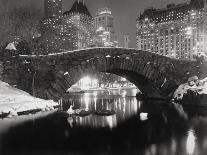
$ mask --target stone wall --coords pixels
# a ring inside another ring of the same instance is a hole
[[[133,83],[137,85],[140,90],[141,90],[149,96],[153,97],[166,98],[172,95],[172,93],[180,84],[184,82],[190,77],[198,74],[198,65],[196,62],[190,61],[173,59],[145,51],[141,51],[133,49],[111,48],[95,48],[93,49],[88,49],[65,53],[53,54],[45,56],[20,56],[18,62],[21,64],[18,66],[24,66],[28,62],[37,73],[35,77],[35,93],[38,97],[52,99],[56,99],[60,98],[63,93],[71,86],[77,82],[80,78],[87,74],[95,74],[98,72],[106,72],[115,74],[126,77]],[[27,70],[28,68],[23,67],[22,70]]]
[[[3,81],[3,72],[4,70],[3,63],[4,62],[0,61],[0,80]]]

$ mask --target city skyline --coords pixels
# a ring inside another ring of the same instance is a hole
[[[111,8],[114,18],[114,24],[117,31],[118,38],[119,40],[123,40],[123,35],[127,33],[128,34],[130,35],[130,40],[129,47],[134,48],[136,47],[136,20],[140,13],[141,13],[148,7],[162,8],[166,6],[167,4],[172,3],[176,3],[174,4],[189,2],[189,0],[139,0],[141,1],[133,0],[115,0],[111,1],[107,0],[85,0],[86,5],[93,17],[95,17],[95,12],[96,14],[97,9],[107,6]],[[10,0],[0,0],[0,11],[5,11],[10,9],[17,5],[17,4],[22,5],[26,5],[38,8],[44,9],[44,0],[14,0],[16,1]],[[64,11],[68,11],[72,6],[72,5],[75,0],[71,1],[67,0],[63,0],[63,9]]]

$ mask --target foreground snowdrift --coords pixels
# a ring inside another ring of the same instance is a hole
[[[0,114],[7,113],[11,112],[9,113],[12,115],[17,115],[18,112],[22,112],[31,110],[40,109],[43,111],[52,110],[54,106],[57,106],[58,104],[51,100],[45,100],[37,98],[34,97],[23,91],[12,87],[8,84],[1,81],[0,82]]]
[[[194,97],[195,99],[195,95],[197,97],[206,96],[207,94],[207,78],[202,79],[204,80],[199,80],[197,76],[189,78],[187,83],[180,85],[176,91],[175,91],[174,95],[174,99],[179,100],[183,100],[185,98],[189,98],[187,99]]]

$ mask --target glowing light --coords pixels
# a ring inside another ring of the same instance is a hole
[[[122,94],[122,97],[126,97],[127,92],[124,90]]]
[[[140,113],[140,120],[142,121],[146,121],[148,118],[148,113]]]
[[[108,31],[104,31],[103,34],[106,35],[110,34],[110,32]]]
[[[96,99],[97,95],[97,92],[93,92],[93,95]]]
[[[137,114],[138,110],[138,106],[136,98],[134,98],[132,102],[132,107],[134,108],[132,108],[134,112],[134,114]]]
[[[94,86],[98,84],[98,80],[97,79],[93,79],[91,80],[92,86]],[[97,92],[96,93],[97,95]]]
[[[105,29],[103,27],[99,27],[96,31],[98,32],[99,31],[103,31]]]
[[[103,10],[105,11],[101,11],[97,14],[101,15],[104,14],[112,14],[111,11],[107,10]]]
[[[87,89],[89,86],[91,80],[90,77],[85,77],[80,80],[81,82],[81,89]]]
[[[184,30],[186,30],[186,34],[188,37],[192,35],[193,33],[193,28],[190,26],[189,26]]]
[[[89,94],[87,92],[84,96],[85,110],[89,110],[89,105],[90,101]]]
[[[195,143],[196,139],[195,134],[193,129],[192,129],[188,131],[188,136],[186,142],[186,150],[188,154],[193,154],[195,149]]]
[[[116,126],[117,122],[116,117],[112,116],[108,116],[107,118],[106,116],[106,121],[109,127],[112,128],[115,126]]]
[[[126,99],[124,97],[123,106],[123,114],[125,114],[126,110]]]
[[[106,41],[107,39],[106,38],[102,38],[102,41]]]
[[[192,12],[191,15],[191,16],[195,16],[196,14],[196,12]]]

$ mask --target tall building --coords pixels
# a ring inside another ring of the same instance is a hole
[[[82,1],[76,0],[73,5],[71,9],[63,14],[64,18],[64,19],[66,22],[66,24],[72,24],[76,29],[75,33],[76,35],[75,39],[73,40],[74,44],[76,47],[76,49],[82,49],[93,46],[94,42],[94,36],[95,32],[94,30],[93,19],[84,2],[84,0]]]
[[[129,48],[129,46],[130,38],[129,40],[130,35],[129,34],[125,34],[124,37],[124,48]]]
[[[45,17],[48,18],[54,17],[56,18],[60,18],[62,15],[62,0],[44,0],[45,13]]]
[[[62,8],[62,0],[45,0],[45,17],[44,19],[40,21],[39,28],[41,35],[39,42],[40,50],[41,48],[44,53],[40,53],[42,54],[55,53],[61,52],[70,51],[77,49],[76,42],[74,41],[76,41],[78,37],[76,31],[77,33],[78,28],[72,22],[68,22],[64,17],[63,19]]]
[[[203,5],[206,4],[203,0],[192,0],[188,3],[180,4],[177,5],[173,4],[169,4],[166,8],[160,9],[149,8],[144,11],[137,19],[136,32],[137,49],[144,50],[171,57],[183,59],[193,59],[193,54],[196,53],[207,52],[205,49],[207,44],[207,40],[205,38],[207,34],[205,29],[207,21],[207,7]]]
[[[108,47],[113,46],[117,44],[117,37],[115,33],[114,24],[114,18],[110,9],[106,7],[107,8],[102,8],[97,11],[95,19],[95,25],[97,40],[97,46],[106,46],[104,47],[110,46]]]

